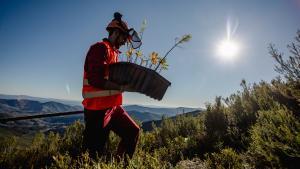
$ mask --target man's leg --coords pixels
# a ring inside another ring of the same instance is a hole
[[[135,150],[139,135],[140,128],[132,119],[124,109],[120,106],[116,106],[114,111],[111,116],[110,127],[115,133],[121,137],[121,140],[118,147],[117,154],[117,155],[121,157],[125,155],[128,155],[131,159],[133,155]]]
[[[97,154],[103,154],[104,150],[104,147],[109,135],[109,130],[105,128],[102,127],[103,123],[103,121],[106,110],[96,110],[98,111],[93,110],[89,110],[85,109],[84,112],[85,127],[83,141],[83,145],[85,149],[89,150],[89,152],[92,158],[96,158]]]

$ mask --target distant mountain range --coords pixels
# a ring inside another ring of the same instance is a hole
[[[60,99],[48,98],[35,97],[26,95],[14,95],[0,94],[0,99],[9,99],[22,100],[26,100],[37,101],[43,103],[47,102],[51,102],[51,101],[60,103],[73,106],[81,106],[81,101],[69,100]]]
[[[179,107],[175,108],[157,107],[149,107],[137,105],[128,105],[123,107],[127,110],[125,111],[133,111],[144,112],[148,112],[160,115],[164,115],[168,117],[174,116],[188,112],[194,111],[197,110],[202,110],[201,108],[197,108]]]
[[[10,112],[15,111],[27,113],[37,113],[42,112],[47,113],[56,112],[75,111],[82,110],[82,107],[80,106],[75,106],[67,105],[62,103],[51,101],[42,103],[38,101],[26,100],[5,99],[4,99],[0,99],[0,112],[4,113],[5,112]]]
[[[30,113],[28,112],[35,113],[39,112],[41,113],[45,113],[70,111],[83,110],[82,105],[80,101],[74,101],[58,99],[50,98],[46,98],[36,97],[24,95],[12,95],[0,94],[0,109],[0,113],[16,112],[23,113]],[[189,112],[196,110],[202,110],[201,108],[197,108],[179,107],[176,108],[172,107],[146,106],[138,105],[123,105],[124,109],[129,112],[133,111],[138,112],[146,114],[145,115],[149,113],[158,115],[160,116],[164,115],[168,117],[174,116],[182,113]],[[158,117],[156,116],[154,115],[154,117]]]
[[[158,120],[162,118],[162,115],[157,114],[148,112],[141,112],[134,110],[130,110],[132,111],[127,111],[130,116],[139,121],[142,122],[154,120]]]
[[[61,112],[76,111],[82,111],[83,108],[80,102],[56,99],[52,99],[35,97],[22,95],[6,95],[0,94],[0,118],[14,117],[19,116],[38,114],[49,113]],[[130,116],[137,120],[141,122],[154,121],[160,120],[162,116],[171,117],[184,113],[194,111],[200,112],[203,109],[189,108],[185,107],[171,108],[152,106],[150,107],[138,105],[127,105],[123,106]],[[69,124],[77,120],[83,121],[83,115],[70,115],[72,116],[57,117],[29,120],[19,121],[15,122],[11,122],[7,124],[0,124],[0,128],[3,127],[8,127],[13,128],[21,130],[20,131],[28,129],[33,130],[36,128],[43,131],[52,130],[60,130]]]
[[[149,131],[153,130],[153,128],[152,124],[155,124],[155,126],[160,127],[161,125],[162,119],[157,119],[159,120],[146,121],[142,123],[142,127],[143,131]],[[196,110],[194,111],[193,111],[181,114],[175,116],[169,117],[168,118],[174,119],[180,116],[196,116],[200,114],[201,112],[202,114],[202,110]]]

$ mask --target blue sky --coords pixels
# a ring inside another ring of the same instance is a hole
[[[129,26],[139,29],[142,22],[146,18],[148,25],[144,33],[142,50],[146,55],[155,50],[162,55],[174,44],[174,38],[189,33],[193,36],[192,40],[180,48],[175,49],[168,57],[169,70],[162,72],[163,76],[173,83],[168,90],[162,101],[157,101],[143,95],[135,93],[125,93],[124,98],[124,104],[136,104],[170,106],[181,106],[204,107],[205,102],[212,102],[216,96],[221,95],[225,97],[240,89],[239,84],[243,78],[249,83],[258,82],[262,80],[269,81],[277,75],[273,68],[275,63],[268,53],[267,47],[269,43],[274,43],[283,52],[287,52],[286,45],[295,37],[297,29],[300,29],[300,0],[253,0],[249,1],[227,0],[195,0],[177,1],[173,0],[155,1],[130,0],[126,1],[103,1],[55,0],[29,1],[0,0],[0,93],[7,94],[24,94],[34,96],[76,100],[81,100],[81,94],[83,67],[84,60],[89,46],[107,36],[105,29],[106,25],[110,22],[115,11],[122,12],[124,20],[128,22]],[[232,37],[240,46],[240,50],[235,60],[228,62],[222,61],[216,53],[218,43],[226,37],[226,26],[228,22],[237,28]]]

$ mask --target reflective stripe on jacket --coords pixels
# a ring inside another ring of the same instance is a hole
[[[82,103],[85,109],[94,110],[100,110],[110,108],[122,104],[122,95],[121,91],[115,90],[105,90],[101,88],[90,85],[87,78],[87,72],[84,71],[83,84],[82,91],[82,95],[84,99]],[[108,79],[109,72],[108,71],[108,65],[114,63],[118,62],[118,51],[115,50],[110,46],[109,42],[103,41],[104,42],[99,42],[99,45],[104,44],[107,50],[106,52],[105,61],[104,66],[103,64],[104,70],[104,79]]]

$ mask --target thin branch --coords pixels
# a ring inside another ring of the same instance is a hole
[[[175,46],[174,44],[171,48],[164,56],[159,62],[155,69],[154,70],[156,71],[162,62],[162,60],[164,60],[172,50],[180,44],[186,42],[187,42],[191,39],[191,35],[187,34],[189,35],[184,35],[176,44],[175,42]]]

